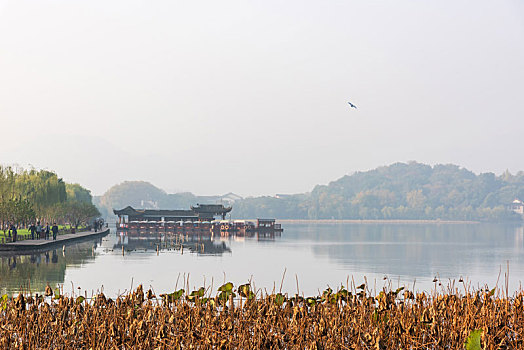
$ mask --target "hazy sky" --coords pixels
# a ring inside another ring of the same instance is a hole
[[[67,181],[81,183],[98,195],[122,180],[147,180],[167,190],[187,190],[199,194],[218,194],[231,191],[243,195],[303,192],[357,170],[365,170],[394,162],[414,160],[426,163],[454,163],[478,172],[524,171],[524,4],[523,0],[355,1],[123,1],[10,1],[0,0],[0,163],[53,169]],[[347,100],[359,106],[357,110],[349,108]]]

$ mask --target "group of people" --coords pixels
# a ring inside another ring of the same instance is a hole
[[[31,235],[31,240],[38,239],[46,239],[46,240],[50,239],[51,233],[53,240],[56,240],[59,230],[57,225],[55,222],[51,227],[48,223],[44,226],[37,222],[36,225],[34,223],[29,226],[28,230]],[[18,239],[18,229],[17,225],[13,224],[8,225],[8,237],[11,238],[12,242],[16,242]]]
[[[59,230],[59,229],[56,223],[51,226],[47,223],[42,226],[40,220],[35,223],[32,223],[28,228],[31,238],[31,240],[42,239],[49,240],[51,235],[53,240],[56,240]],[[7,227],[9,231],[9,238],[14,242],[16,242],[18,237],[18,229],[17,225],[7,223],[7,225],[3,227],[5,233]],[[94,221],[93,226],[95,232],[102,229],[104,225],[104,220],[100,218]],[[71,228],[71,233],[75,233],[75,229]],[[2,229],[1,225],[0,229]]]
[[[17,241],[17,229],[15,225],[13,224],[9,225],[11,226],[8,225],[9,229],[8,233],[10,238],[11,237],[12,237],[12,241],[15,242]],[[5,231],[4,232],[5,234]]]
[[[37,240],[38,239],[43,239],[48,240],[50,237],[51,232],[52,234],[53,240],[56,240],[57,235],[59,230],[57,224],[53,222],[53,227],[48,224],[44,226],[41,225],[39,220],[36,225],[34,223],[30,225],[28,229],[31,235],[31,239],[34,240],[36,235]]]
[[[93,228],[95,232],[102,229],[104,224],[104,220],[101,218],[94,220],[93,224]]]

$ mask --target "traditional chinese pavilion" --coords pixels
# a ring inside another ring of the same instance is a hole
[[[195,206],[191,206],[191,210],[169,210],[139,209],[135,209],[130,206],[120,210],[113,209],[114,214],[119,217],[119,224],[122,223],[134,221],[210,221],[214,220],[216,216],[220,217],[224,220],[227,213],[231,211],[232,207],[226,207],[221,204],[198,204]]]

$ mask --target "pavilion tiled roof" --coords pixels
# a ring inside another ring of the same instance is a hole
[[[189,217],[193,218],[202,217],[213,217],[213,215],[221,215],[230,212],[232,208],[230,207],[225,207],[221,204],[197,204],[197,206],[191,206],[191,210],[185,210],[177,209],[173,210],[159,209],[135,209],[130,206],[128,206],[120,210],[113,209],[114,215],[125,215],[135,217],[182,217],[184,218]]]

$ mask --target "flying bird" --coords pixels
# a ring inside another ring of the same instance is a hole
[[[348,101],[348,105],[349,104],[351,108],[353,108],[357,109],[357,107],[355,105]]]

